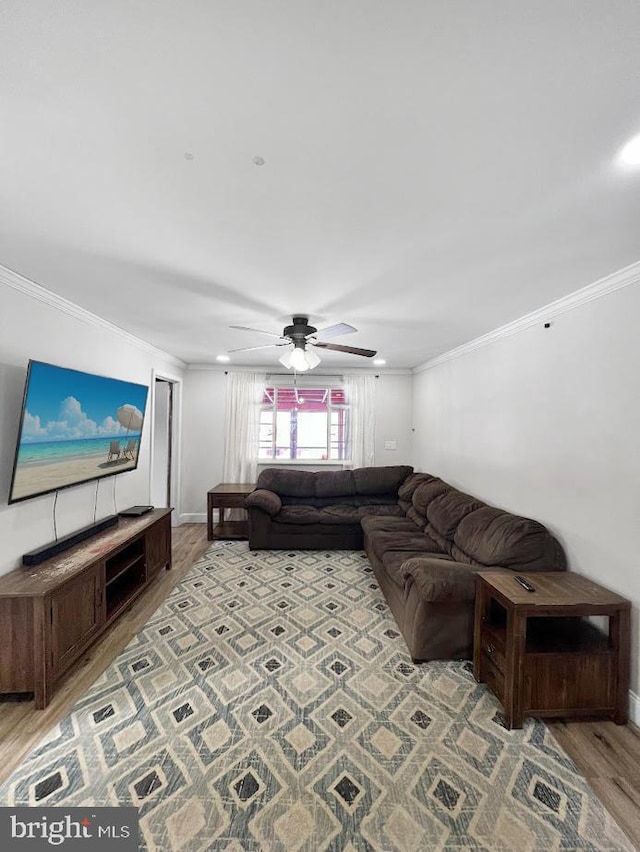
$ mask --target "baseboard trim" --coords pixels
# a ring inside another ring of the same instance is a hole
[[[180,523],[206,523],[207,518],[206,513],[182,513],[179,517]]]
[[[629,713],[630,721],[640,727],[640,696],[637,694],[630,690],[629,693]]]

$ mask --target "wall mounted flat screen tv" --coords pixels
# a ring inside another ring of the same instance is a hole
[[[58,490],[137,468],[148,390],[146,386],[31,360],[28,369],[9,499],[9,504]]]

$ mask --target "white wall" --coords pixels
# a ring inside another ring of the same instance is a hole
[[[377,379],[375,423],[375,465],[388,465],[411,464],[412,452],[412,435],[411,431],[412,409],[412,396],[413,376],[381,373]],[[386,441],[396,441],[396,449],[385,449]]]
[[[567,551],[570,570],[582,573],[631,599],[633,606],[632,653],[632,691],[639,693],[638,612],[640,605],[640,338],[637,327],[640,314],[640,285],[633,283],[549,318],[552,326],[545,330],[542,317],[537,324],[418,373],[415,377],[413,409],[414,441],[414,464],[495,505],[543,521],[559,538]]]
[[[213,367],[209,369],[191,369],[186,372],[183,387],[182,450],[182,521],[204,522],[206,518],[206,492],[222,480],[226,389],[226,376],[223,369]],[[412,376],[408,374],[388,374],[380,373],[376,390],[375,425],[375,465],[409,464],[411,456],[411,420]],[[396,440],[397,450],[384,450],[385,441]],[[314,465],[304,465],[309,469],[314,469]]]
[[[187,370],[183,382],[182,417],[182,475],[181,520],[189,522],[204,522],[206,518],[206,492],[222,480],[226,399],[226,376],[223,370],[213,368],[209,370]]]
[[[0,539],[0,575],[19,565],[23,553],[52,541],[54,537],[52,514],[54,495],[46,495],[9,506],[7,502],[28,360],[32,358],[85,371],[150,385],[153,368],[182,372],[175,360],[68,303],[14,274],[0,268]],[[145,420],[138,470],[101,480],[98,489],[97,519],[114,513],[113,489],[116,485],[116,510],[149,502],[149,440],[150,420],[149,416]],[[93,522],[96,483],[91,483],[59,491],[56,511],[58,536],[63,536]]]

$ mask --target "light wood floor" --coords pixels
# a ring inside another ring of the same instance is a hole
[[[173,568],[162,575],[114,625],[106,635],[89,650],[54,692],[52,701],[44,711],[34,711],[33,701],[0,701],[0,782],[10,775],[26,755],[52,726],[65,717],[74,703],[124,648],[207,548],[206,524],[189,524],[173,529]],[[640,730],[635,725],[617,726],[611,722],[558,722],[549,725],[561,745],[572,758],[602,801],[640,851]]]

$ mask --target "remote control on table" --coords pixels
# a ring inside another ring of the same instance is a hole
[[[526,591],[531,592],[535,592],[535,587],[527,580],[523,576],[517,575],[515,579]]]

